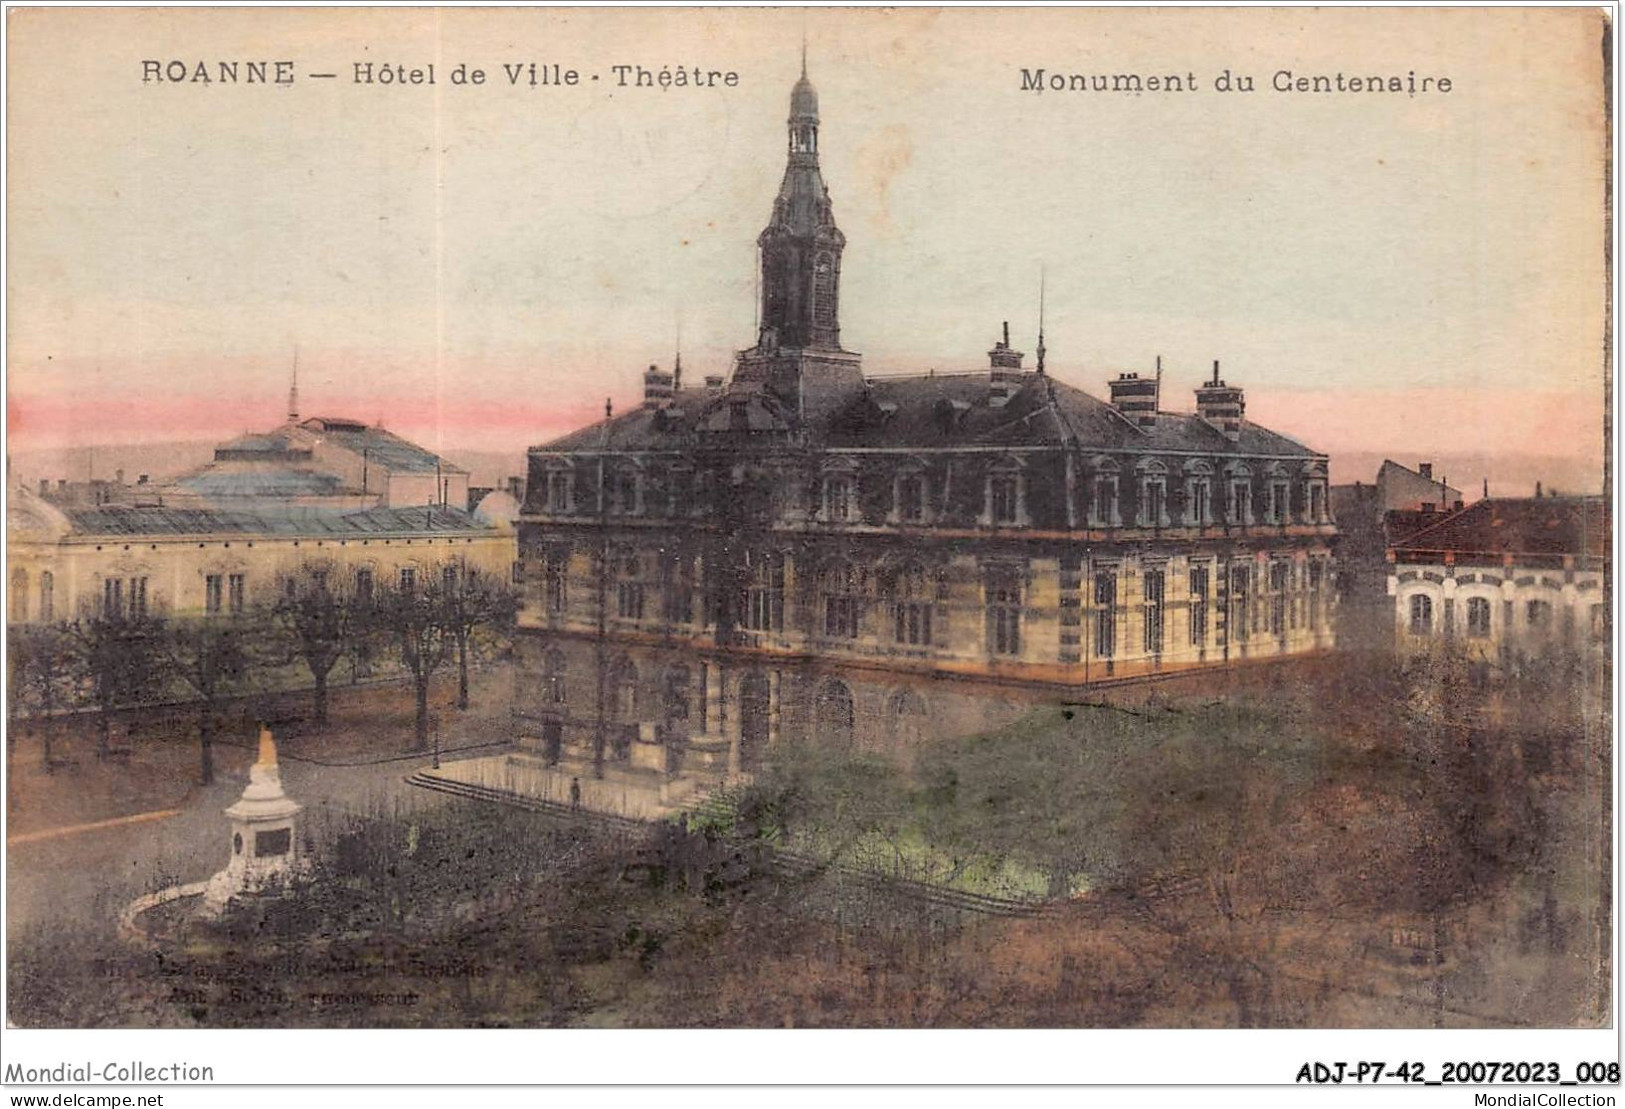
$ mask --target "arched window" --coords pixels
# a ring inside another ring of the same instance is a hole
[[[1480,597],[1472,597],[1467,600],[1467,635],[1471,638],[1487,638],[1491,632],[1492,606],[1488,599]]]
[[[11,620],[18,622],[26,622],[29,617],[28,591],[29,587],[29,575],[25,569],[17,568],[12,573],[10,581],[11,611]]]
[[[889,721],[894,748],[905,749],[918,745],[925,737],[928,711],[924,699],[916,692],[910,689],[900,689],[890,699]]]
[[[854,703],[851,692],[845,683],[836,679],[830,679],[819,688],[816,704],[816,740],[830,747],[837,748],[850,747],[853,739],[855,719]]]
[[[861,627],[864,573],[855,565],[842,561],[829,565],[820,576],[820,587],[824,609],[824,635],[835,638],[856,639]]]
[[[899,645],[916,646],[928,646],[932,644],[936,589],[935,584],[922,566],[916,562],[903,567],[897,574],[892,589],[892,603],[894,623],[894,638]]]
[[[1432,633],[1433,606],[1431,597],[1420,593],[1411,595],[1409,606],[1409,630],[1411,635],[1427,635]]]

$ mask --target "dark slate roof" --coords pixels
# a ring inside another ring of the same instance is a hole
[[[1549,497],[1482,500],[1448,515],[1434,525],[1414,533],[1395,547],[1402,562],[1406,552],[1455,552],[1465,554],[1581,555],[1606,557],[1610,549],[1611,512],[1606,499],[1599,497]]]
[[[204,497],[268,497],[329,496],[343,492],[338,475],[307,470],[280,468],[234,469],[231,462],[220,462],[176,479],[177,486]]]
[[[339,537],[425,533],[488,531],[489,527],[462,510],[446,507],[378,508],[355,511],[312,509],[290,509],[282,511],[244,511],[158,507],[104,507],[66,510],[74,535],[257,535]]]
[[[1058,446],[1075,442],[1098,451],[1195,452],[1216,455],[1273,455],[1311,460],[1325,457],[1299,442],[1246,421],[1236,442],[1194,414],[1160,412],[1154,428],[1135,427],[1107,403],[1055,378],[1028,373],[1015,393],[1002,408],[989,404],[989,374],[971,372],[871,378],[862,394],[812,432],[818,445],[839,448],[901,448]],[[666,413],[640,407],[556,439],[536,449],[543,452],[677,449],[689,444],[696,425],[713,423],[706,416],[708,407],[728,402],[701,390],[682,390]]]
[[[365,426],[356,421],[327,417],[314,417],[303,422],[301,426],[321,435],[325,441],[360,455],[365,451],[370,461],[393,471],[423,473],[464,473],[463,468],[419,446],[380,428]]]

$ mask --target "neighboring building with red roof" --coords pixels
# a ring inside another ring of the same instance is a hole
[[[1611,510],[1605,497],[1488,498],[1444,516],[1430,525],[1413,531],[1388,549],[1389,593],[1393,597],[1398,648],[1406,653],[1436,649],[1443,641],[1457,644],[1476,660],[1505,663],[1555,647],[1607,651],[1609,642],[1608,580],[1611,546]]]

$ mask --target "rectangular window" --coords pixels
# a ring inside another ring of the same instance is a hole
[[[1164,481],[1160,479],[1152,479],[1144,482],[1142,487],[1141,526],[1154,528],[1163,526],[1166,494]]]
[[[571,510],[571,474],[564,471],[552,471],[547,474],[547,507],[550,512],[565,513]]]
[[[132,618],[139,619],[145,618],[147,614],[147,589],[148,579],[144,577],[129,578],[128,589],[129,612]]]
[[[221,575],[213,574],[205,576],[205,610],[207,614],[219,614],[222,610],[223,586],[223,579]]]
[[[1290,513],[1290,485],[1286,482],[1273,482],[1270,486],[1269,508],[1270,512],[1270,522],[1276,524],[1283,524],[1288,521]]]
[[[1204,526],[1211,521],[1211,490],[1209,482],[1205,479],[1196,479],[1191,482],[1190,491],[1190,503],[1188,507],[1188,523],[1193,526]]]
[[[108,617],[118,617],[124,615],[123,592],[123,584],[121,579],[104,579],[103,603],[102,607],[104,615]]]
[[[1429,635],[1432,630],[1432,600],[1428,595],[1416,594],[1410,598],[1409,609],[1409,630],[1411,635]]]
[[[753,631],[782,631],[783,625],[784,560],[777,556],[767,556],[752,566],[752,576],[746,599],[746,626]]]
[[[1228,635],[1231,642],[1245,642],[1248,638],[1252,613],[1251,598],[1251,570],[1248,564],[1231,567],[1230,584],[1230,610],[1227,621]]]
[[[988,633],[988,645],[990,653],[1001,656],[1018,656],[1021,652],[1021,619],[1022,601],[1021,586],[1014,573],[1009,571],[1001,571],[990,575],[986,586]]]
[[[1144,645],[1147,652],[1158,655],[1163,652],[1164,632],[1164,596],[1165,572],[1161,569],[1147,570],[1144,575]]]
[[[622,619],[642,620],[644,612],[644,592],[642,583],[633,581],[619,581],[617,585],[617,615]]]
[[[232,614],[240,614],[244,611],[246,598],[245,577],[243,573],[235,573],[228,576],[228,601],[229,609]]]
[[[1321,559],[1313,559],[1308,566],[1310,595],[1308,601],[1309,608],[1308,621],[1311,630],[1319,631],[1322,623],[1322,606],[1325,564]]]
[[[894,605],[895,637],[900,644],[918,646],[930,645],[932,638],[932,605],[924,602],[906,601]]]
[[[398,572],[398,579],[399,589],[403,592],[410,592],[414,590],[416,585],[415,567],[401,567]]]
[[[1101,477],[1096,480],[1094,487],[1093,523],[1099,526],[1116,526],[1118,519],[1118,485],[1115,477]]]
[[[1319,523],[1324,521],[1324,488],[1317,482],[1313,482],[1308,487],[1309,518],[1311,523]]]
[[[1110,659],[1115,656],[1115,632],[1117,585],[1117,576],[1115,570],[1104,570],[1096,572],[1094,590],[1094,652],[1097,657]]]
[[[852,479],[845,477],[830,477],[825,480],[824,491],[824,514],[826,519],[835,522],[845,522],[851,517],[852,487]]]
[[[52,572],[46,571],[41,574],[40,591],[40,617],[42,621],[50,622],[53,618],[54,610],[54,576]]]
[[[372,570],[368,569],[357,569],[356,574],[356,595],[359,600],[366,601],[372,599],[374,582]]]
[[[568,564],[568,551],[551,548],[546,554],[544,565],[544,590],[546,611],[551,615],[559,615],[564,612],[566,603],[566,588]]]
[[[1551,628],[1552,607],[1549,602],[1542,600],[1531,600],[1526,603],[1526,622],[1528,627],[1534,631],[1545,632]]]
[[[1289,567],[1287,563],[1277,561],[1270,564],[1269,583],[1271,598],[1270,632],[1277,637],[1284,636],[1287,629],[1286,620]]]
[[[825,599],[825,634],[830,637],[845,638],[856,638],[858,634],[858,612],[856,598],[848,594],[828,594]]]
[[[899,520],[906,522],[918,522],[924,520],[925,492],[925,482],[923,476],[916,474],[907,474],[897,478],[897,513]]]
[[[452,591],[456,588],[457,582],[457,569],[455,565],[447,565],[442,568],[442,588],[448,592]]]
[[[1228,519],[1232,525],[1245,525],[1250,523],[1251,511],[1251,490],[1250,483],[1244,480],[1230,482],[1229,492]]]
[[[1472,638],[1487,638],[1491,633],[1491,604],[1489,600],[1475,597],[1467,600],[1467,635]]]
[[[1202,646],[1206,642],[1208,621],[1208,603],[1210,584],[1209,569],[1205,566],[1192,568],[1190,572],[1190,641],[1192,646]]]

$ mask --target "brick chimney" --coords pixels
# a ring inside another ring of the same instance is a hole
[[[671,403],[674,395],[674,376],[671,372],[660,370],[657,365],[651,364],[643,374],[644,388],[644,396],[643,407],[648,408],[663,408]]]
[[[1023,375],[1022,364],[1024,353],[1011,349],[1009,341],[1009,326],[1007,320],[1003,325],[1002,337],[988,353],[990,361],[990,381],[989,402],[992,407],[1003,407],[1020,387]]]
[[[1219,376],[1219,360],[1213,362],[1213,376],[1211,380],[1196,390],[1196,395],[1198,415],[1232,441],[1238,440],[1244,412],[1244,394],[1241,388],[1228,386]]]
[[[1155,377],[1140,378],[1137,373],[1124,373],[1108,383],[1111,405],[1137,426],[1149,428],[1156,425],[1159,394],[1159,384]]]

